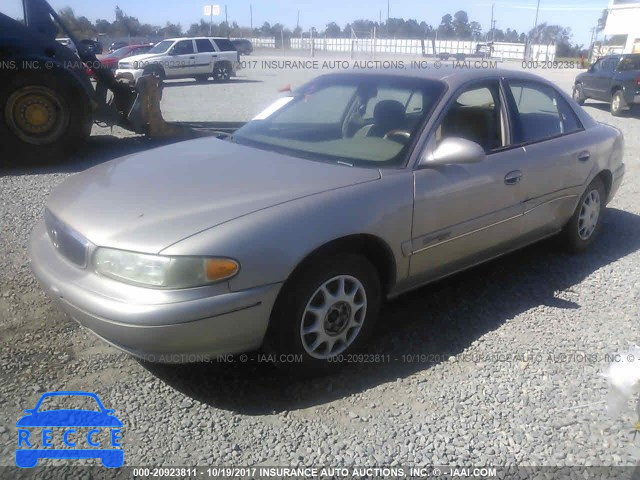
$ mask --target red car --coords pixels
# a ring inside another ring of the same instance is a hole
[[[144,45],[129,45],[121,48],[109,54],[99,57],[100,63],[102,64],[102,68],[113,70],[117,69],[119,60],[131,56],[145,53],[152,48],[153,44],[146,44]],[[86,70],[89,77],[95,77],[92,69],[89,65]]]

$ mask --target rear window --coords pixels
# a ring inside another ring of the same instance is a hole
[[[213,52],[215,51],[212,44],[210,40],[204,39],[195,39],[196,43],[197,49],[199,53],[209,52]]]
[[[635,56],[629,56],[623,57],[618,66],[618,71],[625,71],[640,70],[640,55]]]
[[[235,47],[231,41],[227,39],[216,39],[214,40],[220,51],[236,51]]]

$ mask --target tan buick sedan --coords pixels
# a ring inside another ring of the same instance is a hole
[[[362,346],[372,333],[382,301],[550,236],[559,235],[572,251],[588,248],[600,231],[605,207],[623,181],[623,137],[617,129],[596,122],[556,86],[534,75],[504,70],[440,71],[366,73],[350,72],[321,76],[274,103],[230,137],[189,141],[116,159],[69,178],[51,194],[44,217],[33,233],[30,249],[33,268],[45,291],[75,320],[120,349],[151,361],[189,361],[201,355],[234,354],[262,347],[301,360],[286,366],[310,373],[333,368],[335,359]]]

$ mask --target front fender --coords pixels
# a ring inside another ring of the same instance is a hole
[[[224,255],[235,259],[241,263],[241,272],[229,282],[231,290],[235,291],[284,281],[301,261],[318,248],[334,240],[355,234],[367,234],[375,236],[385,242],[393,253],[396,263],[396,280],[404,279],[408,275],[409,259],[401,253],[401,243],[411,239],[411,229],[413,202],[413,177],[410,171],[403,171],[392,175],[384,176],[378,180],[316,194],[258,211],[220,225],[188,238],[169,247],[160,253],[170,255],[198,255],[207,256]]]

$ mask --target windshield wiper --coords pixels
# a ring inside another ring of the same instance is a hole
[[[351,167],[353,167],[353,164],[343,161],[339,160],[337,161],[336,162],[336,163],[344,165]]]

